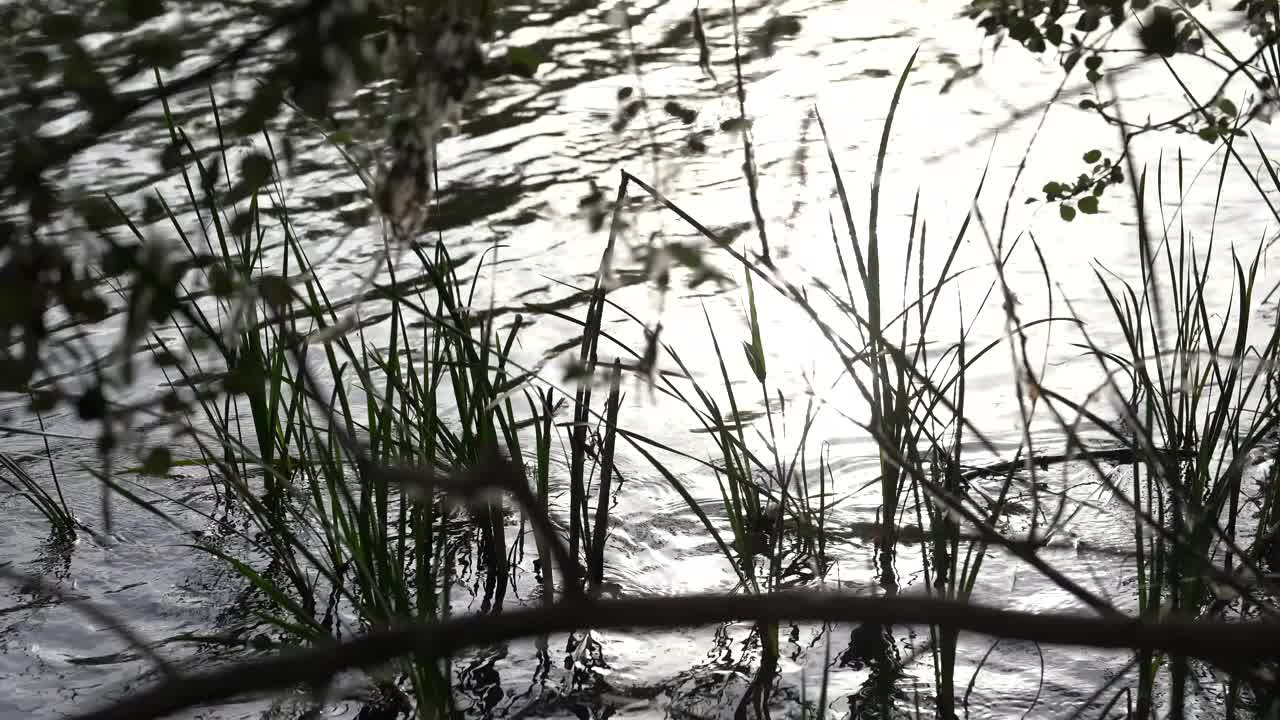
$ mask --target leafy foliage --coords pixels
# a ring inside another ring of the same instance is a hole
[[[1124,174],[1118,163],[1107,157],[1100,150],[1095,149],[1085,152],[1082,159],[1090,167],[1073,180],[1050,181],[1042,188],[1046,202],[1059,202],[1061,219],[1069,222],[1075,218],[1077,211],[1089,215],[1096,214],[1099,210],[1099,201],[1108,187],[1124,183]],[[1030,198],[1027,202],[1033,202],[1036,198]]]
[[[321,119],[355,87],[390,76],[405,90],[378,195],[387,214],[407,215],[406,202],[421,210],[424,193],[404,190],[406,178],[426,188],[423,158],[431,152],[434,131],[458,112],[456,107],[482,79],[510,71],[527,74],[536,69],[536,59],[518,48],[504,61],[486,62],[476,40],[493,8],[486,2],[463,4],[460,15],[447,15],[440,3],[363,2],[358,0],[308,0],[285,4],[236,4],[217,8],[248,29],[232,47],[217,47],[216,38],[194,43],[181,22],[165,26],[158,19],[209,10],[209,5],[177,0],[113,0],[88,13],[61,4],[13,3],[0,10],[0,22],[12,30],[0,48],[12,82],[3,92],[9,105],[0,119],[6,138],[0,161],[0,291],[0,390],[16,392],[40,385],[59,357],[85,357],[84,349],[50,331],[51,317],[66,325],[92,327],[123,311],[126,331],[114,349],[94,362],[95,377],[80,389],[54,387],[41,397],[74,401],[81,418],[103,422],[104,447],[110,447],[110,387],[129,385],[134,376],[132,355],[154,324],[192,311],[181,284],[191,271],[209,268],[211,260],[196,255],[177,262],[130,225],[129,235],[118,233],[129,221],[103,186],[79,186],[63,179],[61,168],[147,108],[160,105],[178,93],[202,89],[248,68],[257,86],[232,122],[218,127],[233,138],[256,136],[289,106]],[[220,202],[229,207],[252,199],[275,176],[272,164],[262,153],[245,156]],[[162,169],[173,171],[200,156],[184,135],[176,134],[160,156]],[[212,199],[222,158],[199,163],[197,187]],[[233,291],[228,274],[212,271],[211,288],[217,295]],[[103,294],[103,280],[118,282],[122,290],[118,309]],[[148,223],[163,219],[167,211],[152,198],[145,213]],[[238,212],[228,230],[246,236],[248,213]],[[80,119],[52,134],[45,126],[58,117]],[[151,74],[158,81],[148,90],[124,90]],[[278,285],[262,284],[264,298],[279,298]],[[86,37],[110,37],[106,44],[90,45]],[[395,219],[407,233],[421,226]]]
[[[1268,121],[1280,103],[1275,63],[1271,62],[1279,36],[1273,23],[1280,8],[1274,0],[1243,0],[1230,8],[1241,20],[1215,32],[1195,15],[1203,0],[1182,2],[1143,0],[972,0],[964,11],[999,46],[1007,37],[1034,54],[1053,52],[1066,74],[1083,65],[1086,80],[1092,85],[1091,96],[1079,101],[1078,107],[1121,129],[1125,144],[1122,157],[1128,153],[1128,141],[1143,133],[1164,130],[1192,134],[1209,143],[1223,143],[1248,135],[1247,125],[1256,120]],[[1198,97],[1175,75],[1175,84],[1191,102],[1188,110],[1163,119],[1147,118],[1140,124],[1124,120],[1106,77],[1104,54],[1112,50],[1130,58],[1136,49],[1140,62],[1161,60],[1182,54],[1200,56],[1222,70],[1221,84],[1209,98]],[[1125,179],[1117,161],[1106,160],[1092,150],[1084,159],[1092,168],[1072,180],[1053,180],[1044,185],[1045,201],[1060,203],[1059,216],[1070,222],[1078,213],[1098,213],[1104,189]],[[1253,41],[1256,51],[1247,57],[1237,57],[1219,34],[1244,31]],[[1243,89],[1242,105],[1235,100],[1244,82],[1253,86]],[[1206,40],[1213,45],[1213,58],[1206,52]],[[1139,46],[1124,45],[1136,36]],[[1224,95],[1232,87],[1232,98]]]
[[[990,36],[1008,37],[1032,52],[1041,53],[1052,48],[1064,54],[1063,65],[1068,68],[1076,63],[1088,44],[1091,34],[1116,29],[1129,19],[1147,10],[1150,14],[1141,31],[1147,51],[1169,56],[1177,52],[1200,52],[1203,48],[1203,40],[1182,8],[1175,9],[1147,0],[1034,0],[1026,2],[1015,0],[972,0],[964,11]],[[1202,0],[1193,0],[1184,6],[1190,8],[1200,5]]]

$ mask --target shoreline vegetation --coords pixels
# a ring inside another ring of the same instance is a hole
[[[26,396],[36,428],[59,403],[100,428],[101,519],[96,523],[71,511],[46,433],[47,477],[0,452],[0,482],[46,517],[52,537],[110,540],[121,502],[181,527],[166,507],[205,516],[220,532],[190,545],[238,574],[255,634],[244,657],[207,670],[185,670],[91,599],[72,603],[156,667],[155,682],[86,708],[80,719],[153,718],[266,691],[310,689],[317,715],[335,677],[354,669],[394,716],[456,716],[454,661],[467,648],[529,639],[545,672],[563,658],[572,679],[604,666],[607,645],[593,632],[743,623],[743,692],[732,701],[734,717],[827,716],[833,634],[852,626],[847,663],[869,670],[851,716],[960,718],[969,712],[961,634],[1133,651],[1132,660],[1074,709],[1074,717],[1186,717],[1193,694],[1227,717],[1269,716],[1278,706],[1280,466],[1275,460],[1280,412],[1280,326],[1261,317],[1276,302],[1261,273],[1269,242],[1250,253],[1215,246],[1214,231],[1163,216],[1188,196],[1183,155],[1141,168],[1128,150],[1134,135],[1203,119],[1195,135],[1223,151],[1215,201],[1229,171],[1243,173],[1269,209],[1280,178],[1251,125],[1276,93],[1240,109],[1221,92],[1170,124],[1129,125],[1119,101],[1088,101],[1116,128],[1126,150],[1116,158],[1085,148],[1079,178],[1046,183],[1039,198],[1067,223],[1129,194],[1141,267],[1130,282],[1097,265],[1094,278],[1122,342],[1104,347],[1061,292],[1034,236],[1006,237],[1008,208],[1025,184],[1020,165],[998,224],[981,213],[985,168],[963,222],[941,234],[913,211],[905,238],[882,224],[883,184],[896,115],[918,56],[902,67],[881,129],[865,217],[857,216],[823,117],[815,113],[835,187],[830,242],[839,284],[794,278],[771,250],[757,182],[736,7],[714,18],[732,24],[732,80],[754,238],[719,235],[637,170],[621,170],[616,199],[592,198],[591,223],[609,234],[591,288],[577,288],[579,304],[540,310],[575,327],[570,369],[521,365],[517,348],[532,318],[495,316],[474,301],[486,257],[455,256],[442,236],[425,231],[442,188],[435,173],[437,136],[494,73],[482,60],[477,26],[452,18],[425,39],[390,29],[383,55],[402,55],[396,114],[430,121],[392,123],[376,171],[366,171],[351,140],[327,137],[365,186],[386,230],[375,266],[344,299],[330,293],[292,222],[279,137],[268,130],[274,106],[324,107],[329,98],[253,96],[249,116],[229,122],[209,90],[216,146],[198,149],[167,103],[237,63],[236,54],[149,93],[113,100],[88,129],[32,159],[17,152],[2,180],[30,215],[25,234],[8,223],[0,260],[12,277],[58,278],[61,330],[122,318],[119,346],[77,376],[41,376],[43,351],[70,362],[102,356],[82,335],[61,341],[19,304],[1,312],[10,346],[0,361],[4,392]],[[625,597],[607,567],[618,497],[635,471],[663,479],[736,577],[732,594]],[[78,201],[94,262],[48,253],[38,231],[56,209],[43,177],[150,103],[162,104],[180,197],[154,193],[142,218],[105,192]],[[808,441],[821,407],[782,395],[773,338],[761,318],[767,292],[809,319],[867,412],[848,423],[876,444],[875,472],[861,493],[877,497],[875,521],[849,522],[840,512],[853,483],[833,469],[830,446]],[[1054,469],[1085,467],[1130,544],[1096,549],[1132,575],[1131,597],[1109,598],[1050,557],[1050,551],[1090,549],[1063,530],[1094,501],[1080,501]],[[665,296],[675,281],[733,278],[745,309],[745,328],[705,325],[715,355],[689,359],[662,334]],[[1061,44],[1065,72],[1081,68],[1101,94],[1108,86],[1098,46],[1064,34],[1056,4],[1038,3],[1031,32],[1007,2],[972,2],[979,24],[1038,52]],[[1202,51],[1212,32],[1186,9],[1132,2],[1080,3],[1075,29],[1087,36],[1120,5],[1133,12],[1148,56]],[[645,312],[617,303],[627,215],[638,207],[676,219],[705,242],[652,248],[637,276],[661,299]],[[980,359],[1008,354],[1021,422],[1019,447],[1006,452],[971,418],[970,371]],[[1061,613],[1023,612],[976,603],[984,566],[998,555],[1034,572],[1078,609]],[[940,320],[961,273],[955,260],[967,246],[990,252],[985,300],[970,312],[999,312],[1004,334],[985,345]],[[624,389],[630,385],[686,409],[708,444],[698,459],[627,427]],[[1102,381],[1083,402],[1049,382],[1032,337],[1070,327],[1076,351],[1095,362]],[[800,620],[821,627],[822,674],[797,702],[779,691],[788,632]],[[146,493],[145,481],[181,467],[206,473],[217,494],[214,511]],[[1006,274],[1014,248],[1036,255],[1049,310],[1031,317]],[[875,594],[835,590],[841,547],[854,541],[873,558]],[[300,22],[329,39],[363,14],[325,15],[309,3],[265,24],[273,34]],[[1274,28],[1229,75],[1280,75]],[[674,462],[694,462],[720,489],[714,509],[692,492]],[[455,615],[459,556],[474,564],[475,611]],[[715,79],[702,10],[688,20],[700,69]],[[59,589],[3,563],[0,575],[54,599]],[[801,28],[795,20],[757,29],[756,52]],[[128,395],[141,372],[165,378],[155,399]],[[505,57],[505,71],[536,71],[538,59],[519,47]],[[629,318],[634,344],[604,322],[606,310]],[[1032,435],[1033,422],[1051,422],[1059,439],[1051,447]],[[903,690],[911,665],[928,686],[925,696]],[[895,633],[907,628],[925,638],[910,654]],[[182,245],[176,256],[151,239],[159,229]],[[515,598],[517,573],[537,580]]]

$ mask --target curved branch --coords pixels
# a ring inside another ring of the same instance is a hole
[[[373,667],[410,654],[422,659],[445,657],[467,647],[578,629],[664,629],[739,620],[761,622],[806,621],[938,626],[1000,637],[1059,645],[1143,649],[1200,658],[1228,669],[1242,670],[1254,661],[1273,656],[1280,645],[1280,623],[1156,622],[1125,617],[1089,617],[1062,613],[1045,615],[1006,610],[920,596],[857,596],[809,591],[756,595],[709,595],[572,602],[493,615],[472,615],[441,623],[411,625],[375,631],[359,638],[260,658],[163,683],[94,711],[78,716],[80,720],[148,720],[202,704],[238,696],[304,684],[322,686],[339,672]]]

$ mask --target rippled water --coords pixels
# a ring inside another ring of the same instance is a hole
[[[610,18],[611,5],[544,3],[507,7],[503,22],[506,42],[536,46],[550,58],[533,80],[505,80],[487,89],[470,110],[459,135],[441,145],[441,210],[435,221],[457,254],[499,246],[496,267],[482,276],[480,302],[531,314],[528,304],[558,300],[572,291],[554,281],[585,284],[598,265],[606,234],[591,231],[579,204],[593,179],[611,196],[623,168],[652,181],[707,226],[730,229],[751,221],[739,137],[719,126],[738,113],[731,89],[732,37],[726,9],[710,3],[706,18],[719,85],[702,76],[688,25],[691,3],[655,0],[628,4],[629,35]],[[938,254],[960,226],[985,167],[989,170],[980,206],[993,234],[1015,172],[1061,78],[1060,68],[1009,46],[993,54],[953,1],[844,2],[788,0],[740,6],[747,34],[776,13],[800,18],[800,32],[779,40],[772,56],[753,49],[744,69],[767,227],[779,264],[795,282],[836,281],[828,213],[840,214],[814,108],[824,119],[859,221],[865,225],[875,155],[895,82],[913,52],[918,55],[898,112],[884,178],[881,234],[891,268],[900,263],[916,196]],[[65,594],[104,603],[173,657],[203,664],[224,655],[215,645],[179,642],[187,636],[217,636],[243,624],[249,610],[242,586],[220,562],[185,545],[190,536],[148,514],[117,504],[120,540],[108,548],[85,539],[72,549],[49,546],[42,522],[19,497],[0,497],[0,540],[17,567],[58,579]],[[1035,238],[1054,279],[1058,315],[1066,296],[1101,346],[1119,340],[1092,272],[1100,265],[1128,279],[1137,275],[1137,232],[1129,203],[1109,198],[1100,215],[1062,223],[1054,207],[1022,203],[1048,180],[1079,173],[1081,154],[1093,147],[1117,154],[1116,132],[1073,106],[1088,88],[1068,84],[1061,105],[1049,112],[1012,201],[1008,239],[1026,232],[1008,273],[1026,316],[1045,317],[1048,295],[1030,239]],[[54,716],[98,701],[150,675],[123,641],[77,614],[69,603],[37,604],[31,591],[6,586],[0,593],[0,717]],[[606,665],[595,700],[628,715],[687,717],[730,712],[747,627],[643,635],[600,633]],[[671,594],[732,588],[734,575],[678,494],[634,457],[621,466],[625,477],[607,555],[608,577],[628,594]],[[874,442],[847,417],[866,415],[855,391],[837,382],[840,368],[811,325],[788,305],[762,293],[761,317],[772,382],[800,402],[810,397],[826,405],[809,441],[830,444],[838,494],[855,493],[837,508],[832,526],[872,521],[880,499],[876,492],[853,493],[876,474]],[[1021,717],[1033,704],[1045,715],[1068,715],[1126,661],[1124,655],[1005,642],[983,662],[991,640],[964,637],[957,679],[965,683],[981,664],[968,705],[972,717]],[[296,127],[289,131],[299,149],[285,186],[295,226],[328,262],[320,271],[329,288],[353,290],[380,248],[361,187],[332,149]],[[1087,549],[1048,550],[1045,559],[1124,607],[1132,605],[1126,524],[1115,522],[1084,468],[1067,466],[1060,481],[1104,507],[1076,518],[1069,528]],[[742,289],[685,288],[678,277],[661,317],[665,339],[715,385],[708,320],[729,346],[746,337]],[[517,645],[470,655],[455,666],[464,709],[569,716],[572,703],[538,706],[531,647]],[[155,181],[164,131],[153,113],[72,164],[71,179],[144,189]],[[1020,444],[1018,412],[1007,355],[995,352],[969,375],[971,419],[1005,450]],[[962,248],[956,267],[970,268],[936,328],[974,321],[970,344],[978,348],[1004,331],[998,303],[977,313],[993,275],[986,240],[976,231]],[[1051,611],[1077,607],[1069,595],[992,549],[974,599],[1016,609]],[[1192,172],[1207,169],[1181,212],[1197,237],[1208,237],[1220,156],[1200,140],[1163,135],[1138,142],[1147,162],[1181,149]],[[71,503],[86,518],[98,514],[96,483],[77,468],[94,460],[90,433],[65,412],[44,419],[59,438],[52,453]],[[702,458],[711,451],[705,435],[690,433],[697,420],[636,388],[622,411],[622,425]],[[1216,209],[1220,243],[1249,252],[1270,234],[1266,210],[1236,167]],[[1129,118],[1181,110],[1178,87],[1162,66],[1137,63],[1115,74]],[[783,686],[794,696],[816,693],[824,661],[815,628],[805,627],[784,645]],[[1062,329],[1048,349],[1046,384],[1081,398],[1099,379]],[[855,657],[856,635],[845,629],[832,637],[831,709],[844,713],[868,676]],[[848,589],[875,590],[871,543],[854,533],[839,543],[832,579]],[[672,214],[647,212],[631,218],[631,238],[700,241]],[[148,486],[198,508],[214,507],[210,479],[194,472]],[[519,359],[532,364],[573,329],[544,316],[523,334]],[[673,464],[713,518],[723,507],[716,481],[695,462]],[[207,96],[199,92],[174,103],[195,138],[210,136]],[[620,289],[613,298],[647,320],[658,320],[656,298],[642,285]],[[917,661],[899,683],[905,704],[930,693],[931,669]],[[648,96],[650,110],[615,130],[621,89]],[[378,97],[371,93],[343,115],[358,130],[376,125]],[[907,544],[898,568],[904,593],[919,579],[919,546]],[[606,329],[639,346],[643,331],[620,315],[606,315]],[[264,705],[251,703],[201,713],[201,717],[256,717]],[[1177,69],[1209,93],[1217,76],[1189,61]],[[209,519],[165,503],[187,529],[215,530]],[[16,435],[5,439],[7,453],[42,453],[38,439]],[[668,98],[698,111],[690,125],[659,110]],[[1051,423],[1033,427],[1036,448],[1061,449]],[[218,89],[229,108],[248,86],[234,82]],[[928,638],[898,634],[904,656]],[[748,378],[746,365],[733,355],[731,373]],[[198,27],[227,22],[211,10]],[[357,706],[336,704],[336,715],[351,715]],[[1259,162],[1251,148],[1240,148],[1248,164]],[[981,61],[981,72],[956,78]]]

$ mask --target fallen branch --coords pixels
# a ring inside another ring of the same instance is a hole
[[[402,656],[415,655],[421,660],[445,657],[469,647],[552,633],[586,629],[656,629],[703,625],[736,620],[761,622],[806,621],[938,626],[999,637],[1051,644],[1148,650],[1199,658],[1231,670],[1241,670],[1262,659],[1274,657],[1280,644],[1280,623],[1156,622],[1129,618],[1025,613],[925,597],[878,597],[816,592],[788,592],[768,595],[721,595],[564,602],[551,606],[511,611],[498,615],[471,615],[442,623],[420,624],[375,631],[359,638],[247,660],[222,668],[162,683],[93,712],[78,716],[82,720],[146,720],[232,697],[305,684],[321,688],[340,672],[377,666]]]
[[[1031,462],[1042,470],[1048,470],[1051,465],[1077,460],[1108,461],[1118,463],[1131,463],[1141,458],[1137,448],[1123,447],[1081,450],[1077,449],[1065,453],[1053,454],[1041,453],[1031,455]],[[968,481],[978,478],[1001,476],[1023,470],[1027,467],[1028,461],[1027,457],[1019,457],[1012,460],[998,462],[984,466],[971,468],[961,473],[961,479]],[[1180,458],[1193,457],[1195,453],[1187,450],[1157,449],[1158,453]]]

